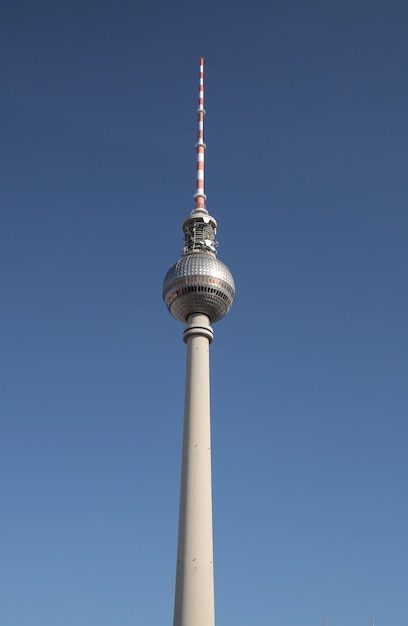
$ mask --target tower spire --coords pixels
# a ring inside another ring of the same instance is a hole
[[[194,207],[189,216],[184,222],[183,226],[183,230],[185,238],[185,244],[183,248],[183,255],[193,252],[204,251],[212,254],[216,254],[218,243],[216,239],[217,222],[208,212],[206,206],[206,195],[204,191],[204,157],[206,146],[204,142],[204,117],[205,113],[204,104],[204,58],[200,56],[199,87],[199,99],[197,112],[198,118],[198,139],[195,146],[197,154],[196,161],[196,192],[194,196]]]
[[[204,158],[206,146],[204,142],[204,118],[205,114],[204,103],[204,58],[200,56],[199,65],[199,105],[197,110],[198,120],[198,140],[196,144],[197,157],[196,180],[196,192],[194,196],[195,202],[194,211],[202,211],[207,212],[205,203],[206,197],[204,190]]]

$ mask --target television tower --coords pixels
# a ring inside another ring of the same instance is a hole
[[[229,270],[216,256],[216,220],[207,212],[204,188],[204,161],[205,147],[203,131],[204,114],[204,59],[200,58],[197,154],[197,175],[194,209],[182,225],[185,241],[181,258],[170,268],[165,277],[163,287],[163,299],[170,313],[178,320],[187,324],[182,338],[187,345],[187,354],[184,423],[179,520],[174,618],[174,626],[214,626],[214,598],[210,426],[210,399],[209,346],[213,339],[213,330],[210,324],[219,320],[227,314],[233,302],[235,293],[234,280]]]

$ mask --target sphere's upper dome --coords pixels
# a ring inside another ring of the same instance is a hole
[[[232,305],[235,294],[235,287],[233,278],[227,266],[210,253],[204,252],[192,252],[182,256],[169,270],[165,277],[163,287],[163,299],[171,314],[180,321],[185,322],[190,314],[199,313],[207,315],[211,322],[216,322],[226,315]]]

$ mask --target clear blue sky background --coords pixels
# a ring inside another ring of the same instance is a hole
[[[228,317],[217,325],[211,352],[216,602],[217,626],[323,626],[369,626],[374,613],[377,626],[407,624],[408,590],[407,418],[408,114],[408,5],[402,1],[159,2],[18,2],[3,0],[0,30],[1,100],[1,412],[0,625],[8,626],[166,626],[172,624],[185,363],[182,325],[171,318],[161,300],[162,277],[181,252],[181,223],[193,207],[199,55],[206,59],[206,187],[209,209],[219,222],[219,257],[231,268],[237,283],[237,299]]]

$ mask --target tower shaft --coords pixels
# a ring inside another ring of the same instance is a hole
[[[213,332],[207,316],[202,314],[193,314],[188,317],[184,337],[187,347],[186,381],[183,444],[179,521],[177,565],[174,619],[174,626],[214,626],[214,587],[213,564],[212,510],[210,423],[210,395],[209,346],[212,340]]]

